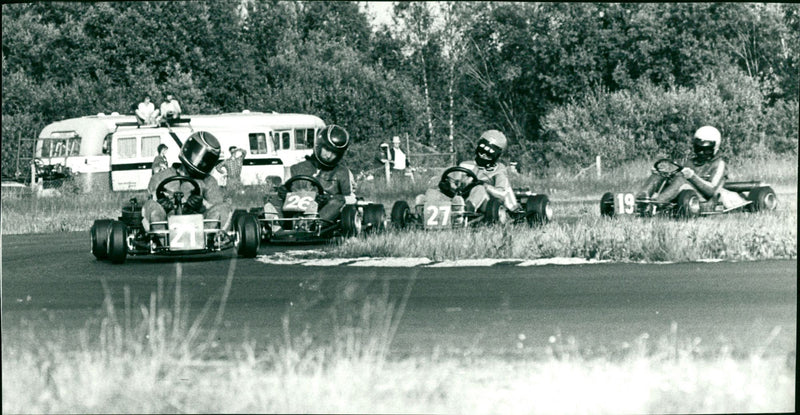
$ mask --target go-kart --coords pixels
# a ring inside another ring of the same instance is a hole
[[[218,220],[206,219],[200,213],[184,214],[186,208],[182,191],[169,192],[166,188],[166,184],[174,182],[189,182],[193,187],[191,194],[200,194],[200,187],[197,181],[189,177],[181,176],[173,176],[164,180],[156,189],[156,196],[158,200],[169,196],[174,202],[174,213],[164,221],[152,222],[149,231],[145,230],[142,224],[142,207],[133,197],[128,205],[122,207],[122,214],[117,220],[105,219],[95,220],[90,230],[92,242],[92,254],[99,260],[109,260],[113,263],[123,263],[128,255],[185,255],[218,252],[233,248],[242,257],[251,258],[256,256],[260,243],[258,223],[255,217],[248,214],[239,217],[233,231],[222,230]]]
[[[352,237],[365,233],[382,231],[385,227],[385,211],[383,205],[364,201],[358,198],[355,204],[346,204],[342,209],[338,217],[332,221],[320,218],[315,209],[308,209],[317,204],[316,200],[318,195],[326,195],[325,190],[315,177],[304,175],[298,175],[288,179],[284,184],[288,191],[281,208],[282,214],[280,218],[266,218],[263,207],[251,208],[248,212],[257,216],[259,222],[261,239],[266,242],[273,243],[310,243],[323,242],[336,237]],[[297,190],[294,185],[303,182],[310,184],[312,190],[303,189],[299,185]],[[234,224],[245,211],[245,210],[236,210],[234,214]]]
[[[464,167],[457,166],[446,169],[442,174],[440,182],[450,182],[452,186],[440,186],[440,191],[450,200],[426,200],[421,213],[412,211],[406,201],[401,200],[394,203],[391,214],[391,221],[394,226],[401,229],[411,227],[430,229],[438,229],[466,227],[480,223],[491,224],[497,224],[526,222],[530,226],[540,225],[549,222],[553,215],[547,195],[534,193],[526,189],[514,189],[514,193],[520,205],[519,209],[510,211],[506,208],[502,200],[492,197],[488,201],[484,212],[472,212],[464,209],[464,199],[474,187],[482,183],[473,171]],[[456,173],[464,178],[450,177]]]
[[[665,215],[680,218],[689,218],[727,213],[733,211],[740,211],[753,212],[775,210],[777,206],[777,198],[773,189],[765,183],[758,181],[725,182],[723,188],[737,193],[746,201],[744,205],[729,209],[725,208],[718,195],[710,199],[706,199],[696,191],[691,189],[682,190],[674,199],[665,203],[657,203],[654,196],[635,197],[633,193],[621,192],[616,193],[608,192],[601,197],[600,206],[601,215],[609,217],[624,215],[646,216]],[[665,179],[655,194],[661,193],[674,177],[679,174],[684,167],[670,159],[658,159],[654,165],[654,171]]]

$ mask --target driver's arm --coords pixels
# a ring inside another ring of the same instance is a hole
[[[204,204],[207,208],[218,204],[223,202],[224,198],[221,190],[216,180],[211,176],[207,176],[204,180],[204,186],[203,192],[204,200]]]
[[[725,170],[725,161],[718,159],[713,167],[713,173],[709,181],[704,180],[696,173],[686,179],[693,185],[707,198],[713,197],[724,182]]]
[[[331,195],[333,200],[334,198],[346,204],[348,199],[354,199],[354,178],[352,174],[349,169],[344,169],[337,174],[337,178],[339,194]]]
[[[149,197],[153,199],[153,200],[157,200],[156,191],[157,187],[164,179],[170,175],[168,168],[152,175],[149,181],[147,189]]]
[[[498,169],[498,170],[493,177],[494,184],[486,183],[486,189],[489,194],[494,197],[499,199],[503,199],[507,193],[511,190],[511,186],[506,172],[503,168],[502,170]]]

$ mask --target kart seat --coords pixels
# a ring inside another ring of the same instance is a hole
[[[748,192],[757,187],[761,186],[763,182],[757,181],[740,181],[736,182],[726,182],[723,186],[723,188],[734,192]]]

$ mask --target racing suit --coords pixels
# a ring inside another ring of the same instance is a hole
[[[479,166],[472,160],[460,162],[459,166],[473,171],[482,183],[472,188],[466,200],[468,210],[480,211],[483,212],[490,197],[502,200],[506,208],[511,211],[519,209],[519,207],[508,177],[506,166],[502,163],[497,163],[492,166],[484,167]],[[424,205],[425,201],[431,198],[447,199],[447,196],[441,193],[438,188],[431,188],[423,195],[418,195],[415,202],[417,206]],[[456,176],[457,172],[452,175]]]
[[[209,175],[202,180],[195,179],[199,185],[203,199],[202,207],[198,213],[202,213],[204,218],[218,220],[222,229],[229,230],[232,210],[230,205],[223,200],[223,195],[215,178]],[[148,192],[151,196],[143,205],[143,223],[148,230],[152,222],[165,221],[168,215],[174,214],[174,208],[167,212],[163,206],[156,200],[156,190],[161,182],[170,177],[177,176],[189,176],[180,169],[171,167],[154,174],[151,178],[148,185]],[[173,192],[180,190],[184,195],[182,202],[187,202],[194,187],[188,182],[173,182],[166,185],[166,190]]]
[[[312,176],[318,180],[326,194],[330,195],[329,199],[320,205],[312,203],[304,214],[313,214],[317,212],[320,218],[332,222],[338,217],[345,204],[355,204],[356,200],[354,193],[355,183],[353,175],[343,163],[339,163],[335,167],[328,169],[321,166],[313,155],[308,155],[303,162],[291,166],[290,171],[292,177],[300,175]],[[282,217],[282,212],[277,207],[283,206],[283,200],[276,194],[269,194],[265,200],[264,211],[266,218]]]

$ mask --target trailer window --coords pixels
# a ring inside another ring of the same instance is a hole
[[[275,134],[279,137],[278,140],[280,143],[280,148],[284,150],[289,150],[291,147],[291,133],[288,131],[284,131],[280,132],[275,132]]]
[[[308,149],[313,148],[314,130],[312,129],[296,129],[295,132],[296,143],[295,144],[295,149]]]
[[[249,133],[250,153],[253,154],[268,154],[268,148],[266,136],[264,133]]]
[[[146,157],[150,156],[155,157],[157,154],[157,147],[161,144],[160,136],[148,136],[142,137],[141,146],[141,157]]]
[[[119,158],[133,158],[137,157],[136,141],[136,137],[122,137],[117,140],[117,144],[114,150],[116,154]]]

